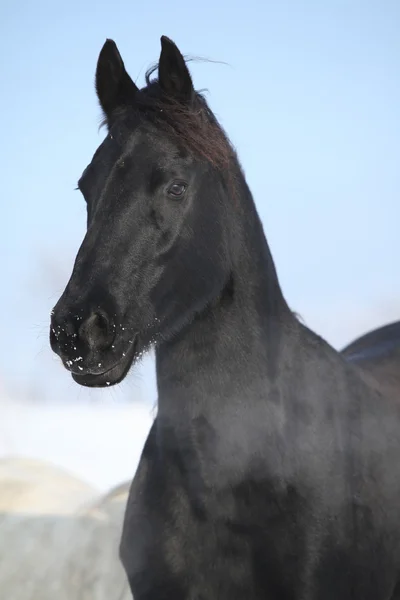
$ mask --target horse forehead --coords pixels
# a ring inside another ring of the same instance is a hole
[[[182,152],[166,134],[154,126],[145,124],[144,126],[136,128],[127,138],[123,154],[125,156],[134,156],[145,161],[151,160],[159,166],[163,166],[167,167],[172,160],[179,158],[183,158]]]

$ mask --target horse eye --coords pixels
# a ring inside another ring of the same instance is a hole
[[[174,198],[178,198],[182,197],[185,192],[187,187],[186,184],[182,183],[174,183],[169,187],[168,192],[168,194]]]

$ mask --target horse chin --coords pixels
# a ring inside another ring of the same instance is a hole
[[[132,350],[124,355],[119,362],[105,372],[99,374],[87,373],[71,373],[72,377],[77,384],[87,387],[98,387],[96,388],[110,387],[121,383],[126,376],[138,356],[137,351],[138,349],[137,338],[135,342],[132,346]]]

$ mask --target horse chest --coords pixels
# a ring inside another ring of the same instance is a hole
[[[297,541],[299,537],[293,511],[296,511],[297,496],[294,490],[285,488],[278,499],[269,483],[243,478],[232,486],[223,481],[217,486],[201,477],[201,459],[189,461],[194,469],[189,473],[185,460],[180,466],[176,461],[158,460],[155,452],[147,445],[132,487],[127,509],[121,546],[121,557],[130,581],[135,600],[165,597],[157,594],[161,588],[169,591],[167,597],[189,600],[213,599],[232,600],[246,598],[250,600],[294,598],[292,591],[302,553]],[[291,567],[291,577],[284,575],[289,563]],[[154,432],[148,437],[154,439]]]
[[[382,565],[389,564],[389,551],[382,548],[379,560],[372,558],[376,549],[371,532],[366,532],[363,550],[351,550],[350,531],[342,522],[342,537],[338,533],[339,521],[334,529],[323,507],[312,503],[293,482],[275,481],[254,471],[240,471],[240,477],[226,481],[221,476],[207,479],[209,464],[202,453],[192,449],[193,455],[184,458],[160,452],[155,441],[156,433],[154,425],[143,451],[142,458],[132,486],[127,508],[121,544],[121,558],[129,580],[135,600],[156,600],[171,598],[178,600],[237,600],[245,598],[249,600],[311,600],[322,597],[329,599],[385,600],[389,597],[387,593],[395,580],[395,566],[383,570]],[[361,577],[360,570],[368,573],[368,578]],[[337,561],[344,563],[338,570]],[[326,595],[330,589],[333,595]]]

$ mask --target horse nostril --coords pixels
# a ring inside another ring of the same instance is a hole
[[[91,348],[101,348],[103,349],[111,345],[114,338],[115,333],[113,324],[106,314],[102,311],[96,311],[89,316],[80,326],[78,332],[79,339]]]

